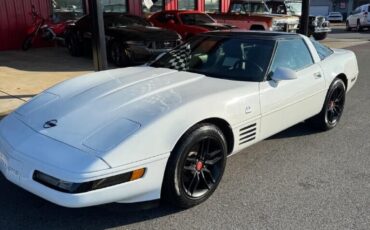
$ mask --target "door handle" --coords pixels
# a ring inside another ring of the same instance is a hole
[[[251,106],[247,105],[245,111],[246,115],[247,114],[252,112],[252,110]]]
[[[319,72],[315,73],[314,74],[315,79],[320,79],[322,76],[323,75]]]

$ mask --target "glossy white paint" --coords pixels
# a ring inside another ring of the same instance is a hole
[[[43,92],[2,120],[0,124],[0,169],[7,179],[33,193],[59,205],[70,207],[82,207],[112,202],[133,202],[150,200],[159,198],[165,167],[170,153],[181,136],[192,126],[206,119],[217,118],[226,121],[231,127],[235,140],[232,154],[318,113],[322,106],[328,87],[336,76],[343,73],[348,79],[348,91],[356,81],[358,73],[356,57],[351,51],[339,50],[323,61],[320,60],[309,39],[303,37],[311,51],[315,64],[297,72],[297,79],[279,81],[251,82],[224,80],[193,73],[181,72],[169,69],[146,67],[133,67],[94,73],[63,82]],[[39,184],[31,178],[35,169],[55,177],[70,182],[86,182],[131,171],[142,167],[147,169],[144,177],[138,180],[85,193],[72,195],[59,192]],[[256,139],[243,144],[239,136],[255,128]],[[57,126],[50,128],[44,128],[44,122],[57,119]]]

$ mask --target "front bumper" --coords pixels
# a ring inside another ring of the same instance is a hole
[[[63,169],[64,162],[60,162],[60,167],[56,167],[31,157],[27,154],[20,152],[17,146],[13,146],[7,141],[6,134],[4,137],[4,125],[0,123],[0,128],[2,135],[0,135],[0,172],[4,175],[6,179],[20,187],[34,194],[51,202],[61,206],[74,208],[79,207],[85,207],[114,202],[121,202],[126,203],[146,201],[160,198],[160,193],[164,172],[169,154],[162,154],[146,160],[129,164],[116,168],[110,168],[97,171],[82,173],[71,172]],[[59,179],[72,182],[79,183],[87,182],[129,172],[139,168],[146,168],[145,175],[140,179],[104,188],[77,194],[73,194],[61,192],[46,186],[34,180],[33,175],[36,170]],[[58,148],[62,147],[54,140],[55,144],[53,148],[48,149],[52,152],[54,148]],[[44,145],[50,147],[50,143]],[[32,145],[26,147],[32,149]]]
[[[293,32],[293,33],[297,31],[298,29],[298,24],[290,24],[284,23],[281,23],[274,25],[271,27],[271,31],[286,32]]]
[[[328,33],[332,31],[333,30],[329,27],[315,27],[314,29],[314,33]]]

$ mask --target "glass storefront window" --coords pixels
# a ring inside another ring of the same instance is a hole
[[[220,0],[205,0],[205,12],[210,13],[217,13],[221,12],[220,7]]]
[[[161,11],[164,9],[163,0],[142,0],[142,10],[144,14],[145,15],[149,15],[149,14]]]
[[[104,12],[111,12],[126,13],[128,10],[127,4],[127,0],[101,0],[101,1],[103,8]]]
[[[196,8],[196,0],[178,0],[178,9],[181,10],[195,10]]]
[[[83,16],[84,15],[83,4],[83,0],[52,0],[52,13],[53,21],[57,23],[57,22],[69,20],[74,20],[79,18]]]

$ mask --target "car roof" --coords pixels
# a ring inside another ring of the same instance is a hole
[[[257,39],[274,40],[289,39],[296,38],[300,38],[300,35],[296,33],[279,32],[259,31],[254,31],[235,29],[230,30],[214,31],[203,33],[205,35],[216,36],[220,36],[238,38],[252,38]]]

